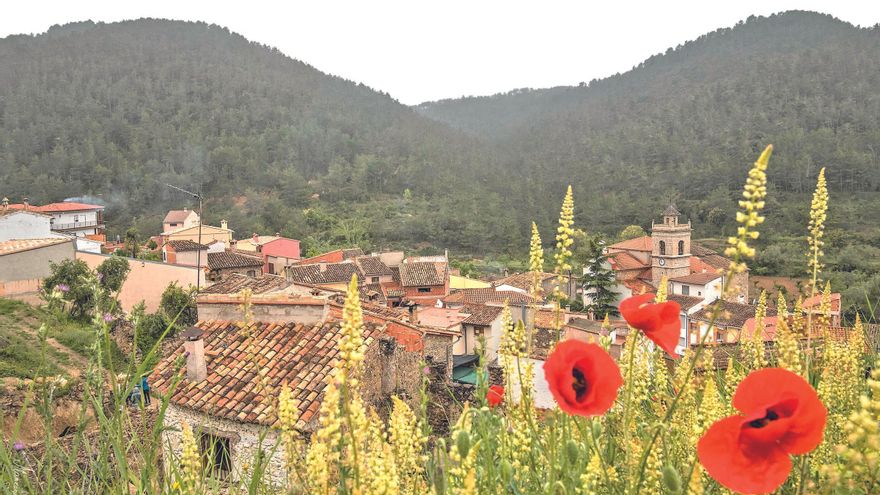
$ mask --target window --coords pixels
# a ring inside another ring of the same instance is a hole
[[[247,271],[247,276],[251,277],[255,277],[256,275],[256,271],[254,270],[251,270]]]
[[[74,215],[74,223],[78,223],[79,221],[79,215]]]
[[[231,470],[231,460],[230,439],[225,437],[202,433],[199,439],[200,447],[204,462],[209,474],[217,478],[225,478]]]
[[[660,241],[659,244],[659,254],[661,255],[665,255],[666,253],[666,246],[665,241]]]
[[[684,241],[682,240],[681,239],[678,243],[678,255],[683,255],[684,253]]]
[[[419,287],[418,290],[419,293],[430,293],[431,290],[430,287]]]
[[[681,294],[684,295],[689,295],[690,293],[690,287],[687,285],[682,285],[681,288]]]
[[[375,277],[371,277],[371,283],[375,284],[378,283],[379,283],[380,277],[374,276]]]
[[[268,265],[268,273],[271,274],[275,274],[275,271],[274,264],[270,263]]]

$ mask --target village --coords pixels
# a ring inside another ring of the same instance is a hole
[[[345,294],[350,281],[356,280],[364,322],[365,361],[364,400],[386,414],[392,396],[416,400],[426,375],[431,400],[427,412],[435,432],[450,431],[449,421],[474,392],[481,363],[488,367],[490,382],[503,383],[499,353],[505,326],[521,322],[533,331],[527,361],[540,370],[556,340],[606,341],[611,356],[619,359],[630,331],[621,316],[574,311],[564,306],[555,312],[554,296],[589,304],[592,293],[579,276],[541,272],[514,273],[486,280],[464,277],[451,266],[448,253],[423,257],[399,251],[366,253],[355,245],[303,258],[298,240],[275,235],[237,235],[224,220],[219,226],[203,225],[198,212],[186,208],[167,212],[159,232],[138,248],[156,253],[155,260],[119,256],[124,244],[106,241],[102,206],[69,201],[38,206],[4,199],[0,213],[0,297],[42,304],[43,281],[58,264],[75,259],[94,269],[110,257],[126,259],[130,270],[117,295],[123,316],[139,306],[155,312],[169,284],[190,290],[197,315],[191,326],[169,337],[158,362],[137,393],[167,400],[164,442],[176,456],[182,452],[181,425],[187,423],[201,431],[203,453],[223,476],[238,476],[260,447],[261,431],[277,426],[279,419],[271,397],[282,385],[291,388],[296,407],[296,427],[306,438],[317,430],[321,403],[338,351]],[[768,352],[773,350],[778,316],[773,303],[758,314],[758,296],[746,270],[729,282],[734,289],[722,292],[730,259],[691,240],[692,228],[673,204],[651,220],[650,234],[611,244],[604,249],[604,266],[614,273],[615,306],[629,296],[656,292],[664,282],[667,298],[680,306],[680,338],[675,350],[680,354],[704,341],[712,344],[716,368],[723,371],[741,343],[752,339],[758,324]],[[828,293],[797,301],[787,319],[829,315],[832,334],[844,337],[852,330],[841,327],[840,294]],[[536,372],[531,387],[535,407],[544,411],[556,407],[544,374]],[[280,484],[285,474],[280,460],[273,459],[268,472]],[[719,299],[723,312],[712,324],[711,309]],[[269,382],[265,389],[257,373]],[[539,280],[541,290],[531,288]]]

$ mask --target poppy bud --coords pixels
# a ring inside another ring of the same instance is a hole
[[[459,454],[461,458],[465,458],[467,456],[470,449],[470,439],[469,434],[466,430],[461,430],[456,437],[456,444]]]
[[[593,437],[597,439],[601,437],[602,431],[602,427],[601,423],[597,421],[593,421],[591,426],[592,432]]]
[[[513,476],[513,468],[509,461],[503,460],[500,465],[501,475],[502,473],[502,478],[506,481],[512,480]]]
[[[672,493],[677,493],[680,491],[682,483],[679,473],[672,465],[667,465],[662,468],[662,480],[665,487]]]
[[[578,457],[579,451],[577,443],[573,440],[569,439],[566,444],[566,451],[569,461],[572,463],[576,462]]]

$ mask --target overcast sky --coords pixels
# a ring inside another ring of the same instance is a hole
[[[544,0],[529,2],[472,0],[404,1],[285,1],[269,2],[252,0],[200,2],[184,0],[102,1],[30,1],[4,5],[0,19],[0,38],[11,34],[44,32],[52,25],[88,19],[107,22],[145,17],[203,21],[223,25],[249,39],[272,46],[323,71],[350,79],[386,92],[406,104],[459,96],[492,94],[516,88],[570,85],[627,70],[652,55],[721,27],[729,27],[752,14],[763,15],[793,9],[821,11],[858,25],[869,26],[880,23],[880,0],[799,1],[776,0],[723,2],[715,1],[591,1],[565,2]]]

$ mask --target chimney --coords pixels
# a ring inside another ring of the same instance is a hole
[[[227,220],[223,219],[225,220],[221,220],[221,228],[224,229],[228,229],[228,224]]]
[[[188,208],[186,207],[184,207],[183,210],[184,212],[188,212]]]
[[[252,243],[256,246],[259,242],[259,237],[255,231],[252,235]]]
[[[321,272],[325,272],[327,267],[327,263],[326,261],[322,261],[318,263],[320,273]]]
[[[7,197],[3,197],[2,201],[2,205],[3,211],[7,211],[8,209],[9,201]]]
[[[185,338],[184,348],[186,352],[186,378],[191,382],[197,383],[206,379],[207,375],[207,371],[206,362],[202,332],[198,327],[192,326],[181,335]]]
[[[23,200],[23,206],[24,210],[29,210],[29,201],[28,197],[24,197]]]

